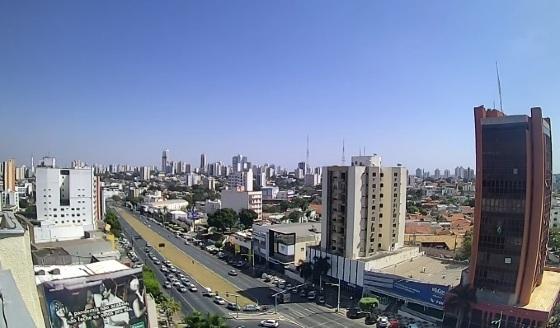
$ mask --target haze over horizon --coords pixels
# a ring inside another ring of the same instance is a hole
[[[37,160],[49,153],[65,164],[77,158],[89,163],[147,165],[159,165],[162,149],[170,148],[172,160],[183,160],[198,168],[201,153],[206,153],[209,163],[221,160],[230,164],[232,155],[242,153],[255,163],[274,163],[290,169],[305,160],[306,136],[310,137],[310,165],[317,166],[340,164],[344,137],[347,163],[365,147],[367,153],[379,153],[385,165],[404,164],[412,174],[417,167],[429,169],[475,166],[473,107],[483,105],[489,108],[499,103],[494,61],[499,62],[505,112],[510,115],[529,114],[531,107],[540,106],[552,122],[554,173],[560,173],[560,156],[555,143],[560,123],[560,101],[557,90],[560,86],[560,42],[559,3],[555,1],[485,2],[452,3],[437,1],[419,3],[355,1],[285,1],[281,2],[181,1],[156,2],[123,1],[65,2],[9,1],[0,3],[0,114],[4,121],[0,149],[0,160],[16,157],[18,165],[27,164],[32,153]]]

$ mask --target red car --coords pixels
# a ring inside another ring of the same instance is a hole
[[[391,319],[390,321],[389,319],[390,326],[388,327],[393,328],[399,328],[399,321],[395,319]]]

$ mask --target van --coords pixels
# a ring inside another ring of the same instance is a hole
[[[206,287],[208,288],[203,288],[203,292],[202,294],[203,296],[212,297],[216,295],[211,289],[211,288]]]

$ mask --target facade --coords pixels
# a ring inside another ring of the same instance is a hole
[[[314,173],[309,173],[311,174],[306,174],[304,180],[304,184],[305,186],[314,187],[320,184],[321,182],[321,178],[320,174]]]
[[[167,170],[169,163],[168,164],[169,156],[169,149],[165,149],[162,153],[161,168],[161,172],[166,173],[168,169]]]
[[[141,179],[145,181],[149,181],[151,175],[150,168],[146,166],[140,168],[140,175]]]
[[[40,226],[34,228],[35,243],[84,238],[85,231],[92,231],[97,229],[97,222],[101,217],[99,210],[99,179],[95,177],[92,168],[74,169],[63,169],[44,167],[37,167],[36,172],[36,198],[37,216]]]
[[[235,172],[228,176],[228,188],[232,190],[247,191],[253,191],[253,173],[251,168],[247,171],[239,171]]]
[[[226,190],[221,191],[221,204],[222,208],[230,208],[238,212],[242,209],[250,209],[255,211],[258,215],[258,219],[262,219],[262,195],[261,191],[246,191]]]
[[[6,307],[2,310],[10,327],[45,327],[39,297],[35,283],[35,278],[33,270],[29,230],[23,228],[15,217],[13,213],[7,212],[0,212],[0,284],[3,298],[2,303]],[[2,323],[0,326],[5,327]]]
[[[16,181],[16,167],[15,160],[11,159],[7,160],[2,163],[3,181],[3,190],[6,191],[15,191]]]
[[[298,223],[294,224],[264,225],[253,224],[253,249],[256,256],[270,263],[282,266],[292,264],[297,265],[306,260],[306,251],[307,247],[319,245],[321,236],[320,225],[316,223]]]
[[[521,115],[507,116],[498,110],[486,110],[483,106],[474,108],[476,145],[476,177],[475,216],[473,236],[473,245],[469,270],[469,284],[475,288],[477,300],[471,312],[472,327],[486,326],[507,308],[508,314],[503,326],[513,323],[522,324],[528,327],[536,327],[547,321],[553,304],[557,301],[558,293],[546,299],[547,306],[543,305],[541,296],[539,301],[532,297],[533,293],[540,294],[544,290],[558,289],[557,286],[546,286],[543,281],[553,281],[557,273],[544,270],[546,257],[551,204],[552,162],[551,128],[549,118],[543,118],[541,108],[531,108],[531,116]],[[538,310],[529,315],[527,309]]]
[[[552,228],[560,228],[560,200],[556,199],[553,199],[551,209],[549,226]]]
[[[378,155],[372,156],[358,156],[352,157],[352,166],[332,166],[323,168],[322,197],[322,230],[321,250],[351,259],[361,258],[370,256],[379,251],[386,251],[395,250],[403,246],[405,225],[406,203],[407,169],[401,166],[391,167],[380,167],[381,160]]]
[[[221,200],[211,200],[207,199],[205,202],[205,208],[204,206],[205,213],[209,215],[214,214],[217,210],[221,209]]]
[[[261,189],[263,200],[269,200],[267,201],[274,200],[275,200],[279,191],[279,187],[275,186],[265,186],[267,187],[262,187]]]
[[[205,173],[206,172],[208,163],[207,162],[206,154],[202,153],[201,155],[200,162],[200,169],[201,173]]]
[[[215,190],[215,186],[216,182],[215,178],[211,177],[208,177],[204,179],[204,184],[205,188],[209,189],[210,190]]]

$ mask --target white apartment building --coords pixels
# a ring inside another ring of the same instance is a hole
[[[140,176],[142,180],[146,181],[150,180],[151,172],[150,167],[145,166],[140,168]]]
[[[212,200],[208,199],[205,201],[205,205],[204,209],[206,214],[211,215],[209,214],[214,214],[217,210],[221,209],[221,201],[219,200]]]
[[[101,220],[100,209],[100,182],[94,175],[93,168],[67,169],[44,167],[36,167],[36,200],[37,216],[40,226],[34,228],[34,237],[36,243],[78,239],[83,238],[86,231],[92,231],[97,229],[97,220]]]
[[[388,251],[395,250],[403,246],[404,240],[406,205],[407,169],[401,166],[391,167],[381,167],[381,157],[375,156],[353,156],[351,166],[332,166],[323,168],[322,194],[323,208],[321,249],[332,254],[342,256],[350,259],[363,258],[374,255],[378,251]]]
[[[320,174],[315,173],[305,174],[304,185],[307,186],[314,187],[320,184],[321,182],[321,178]]]
[[[279,187],[275,186],[265,186],[267,187],[262,187],[261,189],[263,200],[272,200],[276,199],[277,195],[279,191]]]
[[[550,227],[553,228],[560,228],[560,199],[553,198],[552,201],[550,213]]]
[[[253,191],[253,174],[252,169],[247,170],[246,172],[242,171],[235,172],[228,176],[228,189],[234,190],[245,191]]]
[[[258,214],[258,218],[261,219],[262,217],[262,191],[246,191],[226,190],[221,191],[221,204],[222,208],[230,208],[238,212],[242,209],[249,209],[254,210]]]

